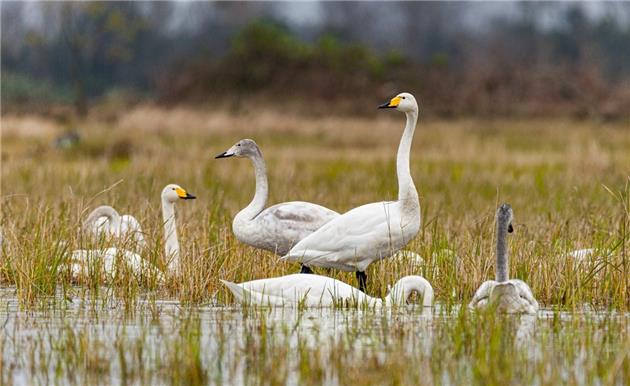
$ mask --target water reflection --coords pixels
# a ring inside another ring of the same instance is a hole
[[[14,384],[90,382],[92,376],[102,377],[100,383],[121,383],[125,377],[133,377],[135,383],[169,383],[162,378],[178,362],[187,372],[199,366],[207,378],[205,383],[226,384],[256,383],[268,375],[285,384],[300,384],[302,377],[319,373],[324,384],[343,384],[349,369],[392,371],[391,378],[410,383],[419,378],[425,384],[468,384],[476,372],[477,354],[485,357],[484,361],[495,360],[502,355],[522,355],[534,366],[565,366],[563,372],[579,373],[579,379],[590,379],[583,372],[591,368],[578,358],[586,358],[592,347],[581,345],[582,354],[563,364],[553,361],[574,356],[570,349],[578,343],[576,337],[588,335],[594,346],[600,341],[609,343],[608,351],[614,351],[622,348],[611,343],[604,334],[608,331],[617,335],[619,343],[628,335],[629,315],[609,312],[566,312],[542,311],[536,316],[520,316],[496,317],[470,314],[465,308],[437,306],[430,310],[413,304],[406,307],[376,309],[323,309],[226,307],[215,305],[192,307],[173,301],[141,300],[131,313],[114,302],[95,302],[83,299],[51,302],[52,306],[22,312],[11,290],[3,290],[0,294],[0,351],[2,355],[3,379],[11,379]],[[496,333],[500,340],[513,343],[496,353],[483,346],[493,343]],[[86,363],[100,363],[104,368],[90,367]]]

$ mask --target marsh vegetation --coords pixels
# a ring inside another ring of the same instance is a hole
[[[2,117],[2,259],[0,263],[1,380],[3,384],[91,383],[152,384],[321,384],[581,384],[624,385],[630,378],[628,233],[630,228],[630,135],[627,122],[611,123],[557,119],[434,120],[420,119],[411,155],[411,170],[419,191],[423,220],[421,232],[407,248],[424,257],[421,265],[392,259],[370,265],[368,293],[383,297],[391,284],[404,275],[420,274],[432,282],[438,306],[429,317],[413,306],[386,311],[345,308],[327,310],[238,308],[219,278],[237,282],[298,272],[300,266],[281,262],[273,253],[257,250],[236,241],[231,230],[232,217],[252,199],[255,180],[248,160],[217,161],[213,158],[241,138],[255,138],[267,160],[271,203],[300,199],[342,212],[367,202],[396,197],[395,155],[402,117],[378,114],[364,118],[331,115],[319,116],[269,109],[246,109],[238,114],[181,108],[169,110],[144,105],[106,120],[101,115],[75,122],[82,138],[66,150],[51,146],[55,136],[69,128],[50,118],[10,115]],[[198,198],[178,207],[178,228],[181,250],[181,276],[169,276],[163,284],[150,275],[139,279],[124,271],[111,283],[103,283],[95,270],[77,284],[66,267],[69,250],[112,246],[110,239],[89,240],[77,230],[92,208],[107,203],[138,218],[147,236],[143,256],[165,268],[159,193],[166,183],[178,183]],[[514,233],[510,239],[510,275],[527,281],[543,309],[537,319],[498,317],[490,313],[471,313],[460,305],[467,304],[479,284],[494,276],[494,214],[498,203],[508,201],[515,210]],[[603,251],[580,260],[569,256],[571,250],[591,247]],[[354,283],[353,274],[315,269],[348,283]]]

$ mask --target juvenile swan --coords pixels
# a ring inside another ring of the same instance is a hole
[[[143,247],[146,245],[141,227],[136,218],[130,215],[121,215],[111,206],[104,205],[98,207],[91,212],[83,223],[83,230],[88,232],[96,236],[104,235],[122,239],[131,236],[138,246]]]
[[[281,256],[287,253],[293,245],[324,225],[332,219],[339,216],[338,213],[322,206],[308,202],[294,201],[277,204],[265,209],[266,202],[268,198],[268,186],[265,162],[257,144],[252,139],[243,139],[226,151],[215,157],[217,158],[236,157],[245,157],[250,159],[254,166],[256,182],[256,191],[252,201],[233,218],[233,231],[237,239],[246,244],[273,252]],[[303,267],[303,271],[309,272],[308,267]]]
[[[513,233],[512,222],[513,215],[512,208],[507,204],[503,204],[498,208],[496,216],[497,220],[496,272],[496,281],[485,281],[478,289],[469,305],[470,308],[483,308],[490,304],[496,305],[498,312],[509,313],[518,313],[535,314],[538,310],[539,306],[528,285],[523,281],[516,279],[509,280],[508,269],[507,233]]]
[[[116,262],[118,257],[135,276],[146,270],[156,270],[160,279],[163,275],[158,268],[136,253],[118,248],[107,248],[96,250],[73,250],[71,257],[72,264],[71,269],[74,280],[85,274],[88,267],[102,261],[102,271],[105,276],[112,279],[116,277],[118,268]],[[197,198],[178,185],[169,183],[162,191],[161,198],[165,243],[165,250],[168,272],[177,273],[179,266],[179,246],[176,228],[174,204],[181,199],[187,200]]]
[[[394,108],[406,114],[406,124],[398,150],[397,159],[398,201],[370,203],[353,209],[332,220],[318,230],[297,243],[282,259],[296,261],[309,266],[333,268],[345,271],[355,271],[360,289],[365,292],[367,279],[365,271],[372,262],[391,256],[400,250],[417,235],[421,223],[419,198],[411,176],[409,163],[412,140],[418,116],[418,106],[414,97],[408,93],[401,93],[379,108]]]
[[[265,306],[284,306],[301,305],[309,307],[326,307],[338,304],[345,304],[349,302],[354,304],[370,306],[387,306],[404,304],[413,292],[417,292],[423,299],[422,303],[424,307],[432,307],[434,292],[430,283],[421,276],[406,276],[399,280],[392,288],[385,300],[371,297],[359,290],[347,284],[333,278],[317,275],[311,275],[291,274],[286,276],[252,281],[237,284],[227,281],[221,280],[234,295],[237,301],[241,303]]]

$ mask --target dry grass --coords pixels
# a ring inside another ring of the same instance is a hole
[[[231,301],[217,279],[239,281],[275,276],[297,271],[297,266],[280,263],[276,257],[236,242],[230,230],[232,216],[249,202],[254,192],[253,172],[248,160],[216,160],[212,157],[243,137],[256,139],[268,163],[272,203],[299,199],[319,203],[341,212],[364,203],[396,197],[395,152],[405,118],[397,112],[381,112],[366,118],[331,116],[302,116],[277,110],[258,111],[246,108],[239,114],[191,109],[166,110],[144,105],[107,121],[95,118],[75,123],[83,138],[77,147],[63,151],[52,148],[53,136],[71,128],[42,118],[11,116],[2,117],[2,225],[5,241],[0,280],[5,285],[15,285],[25,306],[59,290],[76,291],[63,271],[64,248],[55,241],[66,240],[68,250],[86,246],[75,230],[91,208],[105,203],[139,218],[150,240],[146,255],[162,258],[162,237],[159,193],[166,183],[178,183],[198,196],[196,201],[178,203],[177,209],[184,268],[181,278],[172,278],[158,289],[160,296],[192,302],[208,302],[218,290],[219,301]],[[435,285],[438,301],[457,305],[469,298],[479,283],[493,275],[493,215],[498,202],[510,202],[515,210],[516,232],[510,241],[512,275],[527,281],[542,304],[573,307],[584,303],[621,309],[630,307],[628,261],[630,133],[627,122],[614,124],[560,119],[420,121],[414,141],[411,169],[421,196],[423,229],[409,247],[426,258],[426,265],[417,273],[402,264],[387,261],[371,265],[369,293],[384,294],[387,286],[404,274],[421,273]],[[612,249],[612,256],[577,267],[563,255],[568,250],[593,246]],[[129,279],[107,292],[131,302],[137,293],[154,288],[154,283],[134,283]],[[444,247],[456,251],[459,259],[431,255]],[[320,271],[354,284],[351,274]]]

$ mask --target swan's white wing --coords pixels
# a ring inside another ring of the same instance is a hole
[[[265,248],[282,255],[289,251],[294,244],[306,237],[333,219],[340,215],[336,212],[316,204],[298,201],[287,202],[274,205],[262,211],[254,220],[258,234],[261,243],[268,244]]]
[[[417,269],[421,268],[424,264],[424,259],[418,254],[412,251],[408,250],[400,250],[390,257],[393,260],[399,264],[408,266],[412,269]]]
[[[283,258],[289,261],[296,261],[310,266],[327,267],[348,271],[364,271],[370,263],[376,260],[388,257],[405,246],[417,233],[419,226],[419,221],[405,224],[401,220],[398,202],[379,202],[365,205],[355,208],[330,221],[321,228],[295,245]]]
[[[108,281],[115,279],[116,269],[116,256],[119,251],[115,248],[108,248],[103,250],[74,250],[71,254],[71,272],[74,280],[79,280],[80,278],[89,277],[91,272],[98,272]]]
[[[93,221],[88,229],[96,236],[105,235],[110,236],[114,236],[118,238],[132,237],[141,247],[145,245],[144,235],[142,232],[142,227],[135,217],[128,215],[123,215],[120,222],[120,226],[116,227],[106,216],[102,216]]]
[[[531,288],[523,281],[518,279],[514,279],[509,281],[516,286],[518,293],[523,303],[523,307],[526,313],[531,314],[535,313],[539,310],[539,305],[533,294]]]
[[[585,249],[580,249],[572,251],[567,254],[567,256],[574,259],[579,262],[585,261],[585,260],[589,258],[595,253],[595,249],[593,248],[587,248]]]
[[[90,232],[95,236],[99,236],[103,234],[109,236],[113,235],[114,233],[111,222],[109,220],[106,216],[101,216],[96,219],[89,227]]]
[[[144,246],[145,244],[144,234],[143,234],[141,225],[136,218],[130,215],[123,215],[121,218],[121,224],[120,235],[123,236],[130,234],[133,238],[139,245]]]
[[[291,305],[294,304],[287,299],[266,293],[257,292],[247,288],[243,288],[242,284],[238,284],[227,281],[219,280],[224,283],[233,294],[237,301],[242,304],[248,305],[271,306],[280,306]]]
[[[538,304],[533,295],[528,285],[520,280],[515,279],[505,282],[487,281],[482,284],[475,294],[469,305],[470,308],[484,308],[490,304],[496,307],[496,312],[509,313],[516,313],[535,314],[538,310]]]
[[[120,262],[135,276],[139,276],[150,271],[157,275],[159,282],[164,279],[163,273],[153,265],[138,254],[131,251],[115,248],[109,248],[102,250],[76,250],[71,253],[71,268],[72,277],[76,280],[80,278],[89,276],[90,270],[99,269],[106,280],[110,281],[115,279],[119,269],[117,259],[120,255]]]
[[[337,302],[343,301],[366,302],[371,305],[372,299],[357,289],[345,283],[328,277],[311,274],[294,274],[275,278],[255,280],[238,284],[224,282],[236,297],[239,302],[248,302],[260,305],[296,305],[301,304],[307,306],[330,306]]]
[[[469,308],[483,308],[487,306],[491,290],[498,282],[491,280],[483,283],[481,285],[475,293],[472,299],[469,304]]]

